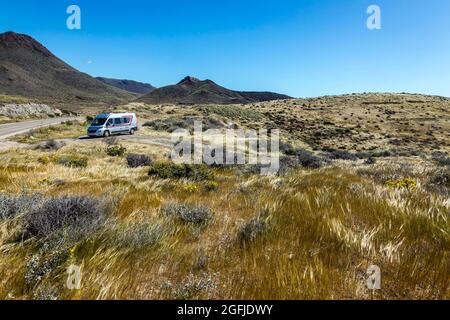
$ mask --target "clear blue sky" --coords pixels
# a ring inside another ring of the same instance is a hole
[[[204,79],[209,78],[226,87],[238,90],[270,90],[299,97],[371,91],[427,93],[450,96],[450,0],[199,0],[140,0],[116,1],[72,0],[22,1],[2,0],[0,4],[0,32],[11,30],[33,36],[66,62],[90,75],[132,79],[161,86],[177,82],[188,74]],[[371,4],[378,4],[382,10],[382,28],[379,32],[366,29],[366,9]],[[66,29],[66,8],[71,4],[80,5],[82,15],[82,29],[73,31]]]

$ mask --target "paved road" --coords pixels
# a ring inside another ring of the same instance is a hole
[[[59,118],[53,118],[11,123],[0,125],[0,150],[6,149],[12,147],[30,147],[28,145],[6,140],[9,137],[27,132],[34,129],[51,125],[59,124],[65,121],[77,119],[73,117],[63,117]],[[173,146],[170,140],[158,137],[142,136],[119,135],[117,139],[124,139],[140,143],[154,145],[164,146],[169,148]],[[62,139],[64,142],[69,143],[77,141],[84,142],[90,142],[101,141],[105,138],[97,138],[79,137],[81,138],[67,139]]]
[[[4,124],[0,125],[0,140],[2,140],[15,135],[27,132],[27,131],[41,127],[62,123],[62,122],[75,119],[76,118],[70,117],[62,117],[60,118],[53,118],[36,120],[21,122]]]

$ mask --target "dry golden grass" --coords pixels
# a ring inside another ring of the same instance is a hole
[[[52,153],[20,149],[0,152],[0,189],[3,193],[16,194],[24,190],[41,193],[46,196],[85,195],[107,199],[114,206],[101,230],[65,249],[71,252],[69,257],[31,287],[25,283],[27,264],[33,256],[40,255],[38,240],[10,241],[21,227],[20,218],[0,222],[0,299],[24,299],[54,296],[61,299],[369,299],[450,299],[450,225],[449,218],[450,202],[448,197],[427,191],[425,185],[430,166],[415,159],[411,175],[419,184],[412,190],[390,188],[366,175],[358,174],[359,170],[389,172],[389,165],[396,169],[392,161],[368,166],[358,162],[352,167],[343,162],[317,170],[298,169],[284,176],[273,177],[239,174],[233,170],[215,169],[217,189],[208,191],[205,183],[180,180],[161,180],[147,176],[147,168],[129,169],[124,158],[108,157],[105,153],[105,145],[93,142],[72,144]],[[207,206],[214,212],[213,219],[203,226],[187,224],[166,216],[160,211],[163,204],[174,201]],[[138,225],[160,226],[160,235],[153,244],[131,245],[128,237]],[[365,287],[367,266],[377,264],[382,270],[382,290],[372,292]],[[50,160],[62,155],[89,156],[88,168],[66,168]],[[67,276],[66,269],[71,264],[82,265],[82,290],[68,290],[65,286]],[[130,152],[146,153],[156,160],[164,160],[168,149],[123,142]],[[264,212],[268,224],[245,242],[242,238],[242,228]],[[43,164],[42,156],[51,159]]]
[[[22,242],[18,236],[23,228],[22,217],[0,221],[0,299],[60,298],[69,299],[450,299],[450,202],[448,186],[432,186],[433,177],[449,167],[437,168],[430,153],[437,151],[448,154],[450,137],[449,99],[419,95],[367,94],[259,103],[242,106],[198,106],[129,104],[116,110],[137,112],[141,124],[148,120],[190,117],[214,118],[225,124],[232,122],[242,128],[279,128],[284,140],[295,146],[321,151],[330,147],[358,152],[391,150],[396,157],[378,158],[376,164],[364,164],[364,160],[338,161],[317,170],[296,169],[285,175],[274,177],[244,174],[240,169],[214,169],[216,181],[163,180],[147,176],[148,168],[129,169],[124,158],[106,156],[106,145],[97,140],[72,143],[54,152],[26,149],[12,149],[0,152],[0,190],[1,194],[40,193],[45,196],[82,195],[103,199],[110,204],[107,220],[98,231],[54,251],[42,250],[47,240],[30,239]],[[204,225],[186,223],[165,215],[162,208],[172,202],[210,207],[213,218]],[[16,137],[21,142],[32,143],[49,139],[74,138],[86,132],[82,123],[69,126],[57,126],[28,135]],[[30,264],[36,257],[45,262],[60,254],[66,257],[30,286],[25,280],[30,273]],[[156,161],[167,161],[170,149],[121,140],[129,152],[146,154]],[[68,291],[66,269],[71,263],[82,266],[82,289]],[[374,264],[382,269],[382,289],[378,291],[367,290],[367,267]],[[63,156],[88,158],[87,168],[70,168],[60,165],[57,160]],[[168,139],[169,133],[144,127],[137,135]],[[81,111],[93,115],[92,106]]]

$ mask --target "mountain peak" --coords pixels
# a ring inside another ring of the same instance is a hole
[[[16,33],[12,31],[8,31],[0,34],[0,48],[5,49],[23,49],[42,53],[46,56],[50,56],[52,55],[49,50],[33,38],[30,36],[24,34]]]
[[[192,84],[200,82],[201,81],[197,78],[191,76],[187,76],[178,83],[179,85],[182,84]]]
[[[248,103],[266,101],[286,99],[292,98],[284,95],[268,92],[246,92],[234,91],[223,87],[210,80],[200,80],[196,78],[188,76],[175,85],[171,85],[157,89],[139,98],[138,100],[150,104],[165,104],[165,103],[180,104],[244,104]]]

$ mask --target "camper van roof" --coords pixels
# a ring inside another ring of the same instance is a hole
[[[120,116],[133,115],[133,113],[106,113],[104,114],[100,114],[96,117],[101,118],[107,118],[111,116]]]

